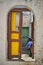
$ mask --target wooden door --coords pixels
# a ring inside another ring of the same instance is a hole
[[[20,58],[21,56],[21,50],[20,52],[21,46],[20,48],[21,42],[21,21],[20,23],[21,13],[19,12],[11,12],[9,13],[8,22],[8,57],[9,59],[14,58]]]

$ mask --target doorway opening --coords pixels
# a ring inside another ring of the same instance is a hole
[[[17,7],[13,9],[8,13],[8,17],[7,28],[7,32],[8,46],[8,47],[7,51],[8,49],[8,55],[7,53],[8,59],[12,60],[10,59],[19,60],[21,59],[25,61],[26,58],[23,57],[27,57],[27,60],[29,58],[29,54],[27,52],[25,48],[27,42],[29,38],[32,38],[33,42],[31,49],[32,54],[31,58],[34,58],[34,17],[33,13],[30,9],[26,8],[23,6],[20,8],[21,7]]]

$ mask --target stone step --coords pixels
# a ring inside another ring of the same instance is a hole
[[[26,54],[22,54],[21,59],[23,59],[25,61],[35,61],[35,59],[31,59],[33,58],[28,56],[30,55]]]

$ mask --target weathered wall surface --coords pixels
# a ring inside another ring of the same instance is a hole
[[[0,61],[4,61],[2,62],[6,61],[7,55],[7,17],[9,10],[10,10],[16,6],[14,5],[23,5],[27,6],[33,10],[35,16],[34,27],[35,27],[34,30],[34,44],[35,42],[34,47],[34,58],[36,59],[37,65],[39,63],[41,65],[43,61],[43,0],[30,0],[32,1],[28,0],[28,2],[26,2],[23,0],[5,0],[4,2],[4,0],[1,2],[0,0]]]

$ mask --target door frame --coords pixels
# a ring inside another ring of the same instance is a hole
[[[15,8],[11,10],[11,11],[10,10],[8,14],[7,25],[7,39],[8,45],[7,50],[7,59],[11,59],[11,54],[10,56],[11,50],[11,44],[8,44],[11,42],[12,41],[8,39],[11,38],[9,34],[12,32],[10,32],[11,28],[11,12],[16,12],[27,11],[32,11],[30,9],[26,8]],[[33,22],[31,24],[31,29],[32,27],[31,32],[31,36],[33,37],[31,37],[33,40],[33,44],[31,49],[32,53],[32,58],[34,58],[34,14],[33,16]],[[21,34],[22,30],[21,26],[22,28],[22,14],[21,12],[20,24],[20,29],[21,27],[20,32],[20,36]],[[20,50],[20,54],[19,59],[21,58],[22,48],[22,43],[20,39],[21,44],[20,42],[20,48],[21,46]],[[21,40],[21,35],[20,38]]]

